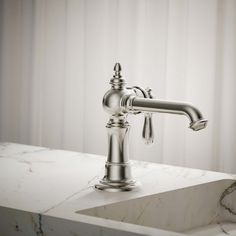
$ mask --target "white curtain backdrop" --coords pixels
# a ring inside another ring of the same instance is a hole
[[[109,81],[113,74],[113,64],[118,61],[122,64],[123,74],[130,85],[151,86],[157,98],[172,100],[181,100],[190,102],[197,106],[209,121],[207,129],[197,132],[188,129],[188,121],[186,117],[162,114],[155,114],[153,122],[156,142],[151,146],[145,146],[141,138],[143,115],[129,116],[131,127],[130,144],[130,157],[133,159],[236,173],[236,23],[236,0],[84,0],[0,0],[0,140],[6,142],[15,142],[106,155],[107,149],[107,139],[105,126],[108,118],[102,107],[102,98],[109,85]]]

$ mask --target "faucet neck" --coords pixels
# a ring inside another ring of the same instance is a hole
[[[107,161],[105,165],[105,175],[101,181],[95,187],[100,190],[105,190],[114,192],[115,191],[128,191],[132,190],[138,186],[132,179],[131,172],[131,168],[129,159],[128,140],[130,128],[129,124],[126,120],[125,116],[117,118],[118,117],[111,117],[109,121],[106,126],[108,135],[108,156]]]

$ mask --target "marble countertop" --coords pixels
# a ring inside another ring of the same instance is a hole
[[[180,234],[123,223],[82,215],[75,212],[89,208],[164,192],[210,182],[223,179],[235,179],[235,175],[208,171],[158,164],[137,161],[133,161],[132,170],[134,178],[141,182],[141,186],[140,191],[115,193],[111,193],[95,190],[93,186],[103,177],[106,158],[103,156],[59,150],[54,150],[42,147],[31,146],[11,143],[0,143],[0,211],[5,216],[9,215],[8,220],[11,220],[11,211],[15,210],[25,215],[25,219],[30,215],[31,228],[28,229],[21,225],[22,217],[18,218],[14,214],[14,222],[12,227],[12,235],[19,235],[15,233],[25,230],[32,230],[37,235],[85,235],[84,232],[88,235],[122,235],[120,234],[111,233],[113,229],[122,230],[130,233],[126,235],[182,235]],[[78,227],[81,234],[76,234]],[[4,227],[7,229],[7,219],[5,219],[6,223]],[[70,225],[68,228],[65,223]]]

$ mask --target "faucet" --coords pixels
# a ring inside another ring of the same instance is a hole
[[[144,123],[142,136],[146,144],[152,144],[154,138],[152,122],[152,114],[157,112],[184,115],[188,117],[190,123],[189,126],[192,130],[197,131],[205,128],[207,124],[207,120],[203,118],[201,112],[195,107],[188,103],[171,101],[167,101],[155,99],[150,88],[144,89],[138,86],[128,87],[127,88],[125,79],[121,76],[121,67],[120,63],[116,63],[114,67],[115,74],[110,81],[111,87],[105,94],[103,98],[103,108],[110,114],[110,118],[106,126],[108,134],[108,154],[107,161],[105,165],[105,175],[99,183],[95,185],[95,189],[110,191],[110,192],[125,191],[130,191],[135,189],[141,185],[132,178],[128,147],[128,139],[130,126],[127,120],[127,114],[137,114],[144,113]]]

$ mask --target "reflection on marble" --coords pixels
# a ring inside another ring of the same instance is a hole
[[[133,163],[133,176],[142,183],[140,190],[135,192],[121,193],[108,193],[94,190],[93,186],[103,177],[104,169],[104,165],[106,158],[102,156],[66,151],[9,143],[0,143],[0,236],[23,235],[36,235],[40,236],[44,235],[89,235],[164,235],[162,236],[182,235],[182,233],[171,232],[155,228],[138,225],[90,216],[76,213],[78,211],[120,202],[134,200],[133,207],[139,209],[140,215],[136,214],[136,222],[140,222],[145,221],[146,208],[160,210],[164,211],[165,205],[175,210],[176,202],[184,199],[180,192],[175,195],[169,194],[167,200],[159,197],[172,191],[184,189],[191,186],[197,190],[197,186],[214,181],[218,181],[226,179],[235,179],[235,176],[227,174],[186,168],[135,161]],[[189,197],[194,198],[197,202],[204,198],[210,199],[224,189],[213,188],[212,190],[205,189],[206,197],[199,194],[193,195],[189,192]],[[144,205],[137,200],[144,196],[147,202]],[[173,227],[177,227],[176,222],[171,222],[171,214],[164,217],[170,217],[169,221]],[[230,220],[234,219],[228,216],[227,212],[224,212],[224,219]],[[158,196],[154,202],[148,202],[154,195]],[[230,202],[235,196],[229,196],[225,200]],[[214,201],[209,200],[209,205],[215,205]],[[126,217],[130,214],[135,214],[135,209],[134,212],[127,212]],[[172,214],[178,215],[180,213],[173,210]],[[187,215],[185,220],[190,221],[191,217]],[[187,208],[192,206],[185,203]],[[160,222],[164,226],[166,222]],[[183,225],[178,227],[185,227],[185,223]],[[197,210],[201,214],[200,208]],[[201,207],[205,207],[204,203]]]

